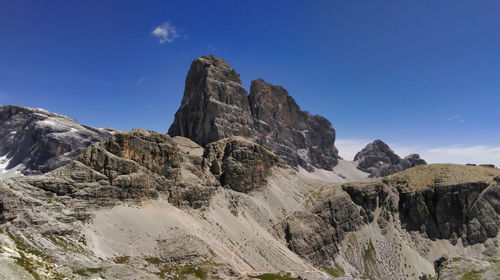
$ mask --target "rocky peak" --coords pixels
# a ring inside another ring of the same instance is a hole
[[[412,154],[402,159],[385,143],[382,140],[378,139],[373,142],[368,144],[368,145],[355,155],[354,160],[358,162],[357,169],[370,173],[370,177],[379,177],[389,175],[415,166],[426,164],[425,160],[421,159],[418,154]]]
[[[169,130],[169,134],[173,136],[183,136],[191,139],[201,145],[205,145],[211,142],[231,136],[236,135],[249,136],[248,127],[253,127],[253,120],[250,114],[246,90],[242,87],[238,72],[234,70],[223,60],[214,56],[210,55],[194,60],[187,75],[184,94],[181,105],[175,115],[175,120]]]
[[[180,107],[177,112],[173,123],[169,130],[170,136],[183,136],[191,139],[197,143],[203,145],[232,136],[242,136],[250,139],[277,154],[293,167],[301,166],[311,172],[315,167],[331,170],[337,163],[339,157],[334,145],[335,137],[335,132],[330,122],[321,116],[312,116],[307,111],[302,111],[295,101],[283,87],[270,84],[261,79],[252,81],[249,96],[242,86],[239,76],[224,60],[213,56],[205,56],[194,60],[187,75],[184,96]]]
[[[113,129],[96,128],[80,125],[76,120],[63,115],[52,113],[42,109],[6,105],[0,107],[0,152],[0,156],[4,156],[8,160],[7,169],[18,167],[23,174],[38,174],[48,172],[69,162],[74,159],[89,145],[110,137],[114,131]]]

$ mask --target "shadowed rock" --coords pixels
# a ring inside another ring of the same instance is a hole
[[[261,187],[266,183],[266,179],[270,172],[271,167],[278,165],[285,165],[280,158],[271,152],[259,145],[240,137],[232,137],[230,138],[221,140],[210,144],[206,146],[204,154],[204,165],[208,167],[213,174],[219,179],[222,185],[226,185],[235,191],[247,193]]]
[[[201,145],[232,136],[242,136],[250,139],[277,154],[293,167],[301,166],[311,172],[315,167],[331,170],[338,162],[338,153],[334,145],[335,137],[335,132],[330,122],[321,116],[313,116],[302,110],[284,88],[269,84],[260,79],[252,82],[249,96],[242,86],[239,76],[224,60],[210,55],[194,60],[187,75],[184,95],[180,107],[176,113],[174,121],[168,132],[172,136],[183,136],[191,139]]]

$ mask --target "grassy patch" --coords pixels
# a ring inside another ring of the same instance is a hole
[[[74,273],[79,275],[87,277],[91,275],[89,274],[100,274],[103,270],[104,272],[104,268],[100,267],[95,267],[97,268],[84,268],[74,271]]]
[[[481,279],[480,275],[480,271],[474,270],[467,272],[463,275],[462,274],[461,280],[479,280]]]
[[[44,258],[46,257],[41,251],[33,247],[20,236],[14,234],[7,230],[6,230],[8,235],[14,242],[18,250],[26,252],[35,255],[39,257]]]
[[[162,260],[156,257],[147,257],[145,258],[144,259],[144,260],[151,264],[157,265],[165,263]]]
[[[334,262],[334,267],[332,268],[324,266],[315,266],[318,268],[322,270],[330,275],[334,277],[339,277],[343,276],[345,272],[341,266],[339,264],[335,263]]]
[[[129,256],[118,256],[120,257],[116,257],[114,260],[115,263],[120,264],[124,264],[128,262],[130,258]]]
[[[20,256],[20,258],[16,258],[16,264],[25,270],[33,276],[35,280],[40,280],[42,279],[38,273],[37,273],[36,269],[25,255],[23,252],[19,252]]]
[[[194,275],[200,279],[206,279],[207,277],[207,273],[203,268],[194,266],[186,266],[179,269],[179,274],[180,276],[187,275]]]
[[[266,273],[264,274],[253,276],[249,276],[252,278],[254,278],[264,280],[293,280],[298,279],[293,277],[292,277],[290,273],[282,274],[283,273],[277,274]]]
[[[368,261],[376,262],[376,254],[374,246],[371,240],[370,240],[363,252],[363,258],[365,262]]]

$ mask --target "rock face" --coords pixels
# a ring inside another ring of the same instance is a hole
[[[417,154],[412,154],[402,159],[396,154],[393,151],[387,144],[380,140],[376,140],[369,144],[354,156],[354,160],[358,162],[357,169],[370,173],[370,177],[380,177],[389,175],[415,166],[420,165],[424,165],[427,163]]]
[[[28,177],[20,179],[34,186],[54,193],[59,196],[68,196],[85,199],[93,198],[101,204],[112,204],[117,200],[131,199],[136,200],[152,198],[156,198],[164,193],[168,198],[168,189],[180,178],[180,171],[179,150],[174,142],[168,135],[142,130],[135,130],[129,133],[119,133],[109,139],[98,144],[87,148],[76,160],[43,176]]]
[[[474,167],[454,165],[424,165],[389,176],[366,182],[346,183],[341,185],[341,190],[337,188],[323,191],[313,204],[310,210],[297,213],[294,218],[283,223],[286,238],[289,248],[301,256],[319,264],[325,264],[334,259],[328,258],[339,251],[338,247],[347,232],[353,232],[375,221],[383,234],[387,234],[391,226],[401,227],[408,232],[417,232],[432,240],[445,239],[454,244],[461,238],[463,244],[470,245],[481,243],[498,235],[500,224],[500,179],[498,170],[491,171],[486,167]]]
[[[3,186],[2,187],[2,182],[0,182],[0,224],[10,221],[16,218],[17,216],[19,199],[10,191]]]
[[[323,197],[313,204],[312,208],[308,211],[303,211],[295,214],[293,219],[284,222],[285,239],[289,248],[300,256],[320,265],[329,265],[333,259],[325,256],[335,256],[339,251],[339,244],[344,238],[346,233],[356,231],[361,225],[365,224],[358,208],[346,193],[337,189],[323,192]]]
[[[113,130],[109,129],[95,128],[81,125],[75,120],[68,117],[43,110],[17,106],[0,106],[0,150],[0,156],[4,156],[10,160],[6,168],[10,169],[21,164],[23,165],[22,173],[26,175],[46,173],[69,162],[74,159],[87,147],[92,144],[108,138],[112,135]]]
[[[169,134],[173,136],[184,136],[202,145],[231,136],[242,136],[250,139],[277,154],[293,167],[301,166],[311,172],[315,167],[330,170],[338,163],[338,153],[334,145],[335,132],[329,121],[320,116],[313,116],[302,110],[284,88],[269,84],[260,79],[252,82],[249,96],[242,86],[239,76],[224,60],[213,56],[205,56],[194,60],[187,75],[184,95],[180,107],[175,116],[175,120],[169,130]]]
[[[186,77],[185,90],[181,105],[175,115],[175,119],[168,132],[172,136],[182,136],[190,139],[203,146],[207,144],[233,135],[248,136],[252,134],[249,130],[253,127],[253,120],[249,108],[247,94],[241,83],[239,75],[223,60],[210,55],[194,60]]]
[[[210,170],[220,181],[222,185],[226,185],[236,191],[246,193],[264,186],[266,179],[270,173],[271,166],[279,165],[284,166],[284,162],[276,155],[259,145],[240,137],[231,137],[210,144],[206,146],[204,154],[204,163]]]

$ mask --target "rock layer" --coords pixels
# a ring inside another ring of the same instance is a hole
[[[330,122],[321,116],[313,116],[302,110],[284,88],[269,84],[260,79],[252,82],[249,96],[242,86],[239,76],[224,60],[213,56],[205,56],[194,60],[187,75],[184,95],[179,109],[176,113],[174,121],[168,132],[173,136],[184,136],[202,145],[231,136],[242,136],[250,139],[277,154],[293,167],[301,166],[311,172],[315,167],[330,170],[338,163],[338,153],[334,145],[335,137],[335,132]]]
[[[210,170],[220,181],[222,185],[226,185],[236,191],[246,193],[264,186],[267,178],[270,173],[271,166],[279,165],[283,166],[284,162],[276,155],[259,145],[240,137],[233,137],[217,141],[206,146],[204,156],[204,160],[205,164]]]
[[[305,258],[319,264],[325,264],[335,260],[330,257],[339,251],[338,246],[343,240],[345,233],[357,231],[364,225],[376,222],[382,233],[386,234],[391,226],[410,232],[416,232],[432,240],[441,239],[448,240],[455,245],[460,238],[466,246],[484,242],[498,235],[500,224],[500,183],[499,170],[482,167],[474,167],[454,165],[423,165],[386,177],[366,182],[347,183],[340,185],[341,189],[335,188],[323,191],[311,206],[310,211],[302,211],[295,214],[293,219],[283,222],[285,238],[290,249]]]
[[[354,160],[358,162],[357,169],[370,173],[370,177],[380,177],[385,176],[419,165],[424,165],[427,163],[417,154],[411,154],[402,159],[396,154],[393,151],[387,144],[380,140],[376,140],[369,144],[354,156]]]
[[[0,156],[5,156],[10,159],[7,169],[23,164],[22,173],[26,175],[46,173],[69,162],[74,159],[87,147],[92,144],[100,141],[109,138],[114,130],[110,129],[94,128],[81,125],[75,120],[65,116],[49,112],[45,110],[16,106],[0,106],[0,150]]]

